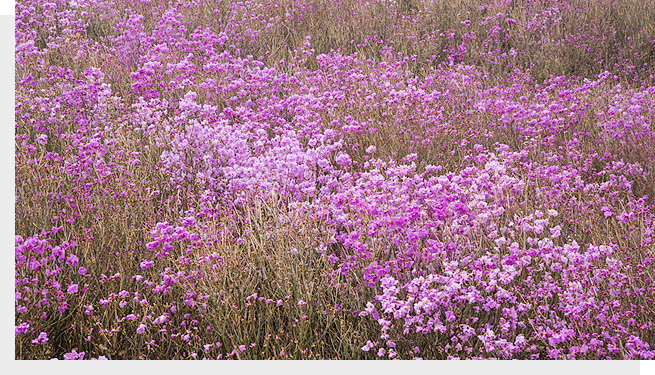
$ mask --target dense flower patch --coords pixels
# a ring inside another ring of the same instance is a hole
[[[482,5],[402,1],[181,1],[168,3],[141,1],[57,0],[36,4],[19,0],[16,5],[16,152],[15,323],[16,359],[376,359],[653,359],[655,355],[654,317],[655,197],[655,88],[652,84],[655,35],[648,25],[654,14],[633,1],[615,2],[611,18],[602,8],[579,1],[489,1]],[[642,15],[629,22],[619,16],[641,8]],[[581,13],[595,22],[575,25]]]

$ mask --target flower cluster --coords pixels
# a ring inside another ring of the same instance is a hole
[[[41,5],[19,0],[16,5],[16,139],[15,338],[17,359],[365,359],[654,359],[655,183],[655,92],[652,57],[653,40],[643,2],[527,1],[487,1],[480,5],[374,1],[138,1],[127,4],[96,0],[54,0]],[[629,23],[620,17],[637,12],[644,15]]]

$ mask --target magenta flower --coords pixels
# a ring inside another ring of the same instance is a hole
[[[196,222],[195,218],[191,217],[185,217],[184,219],[183,217],[182,224],[184,226],[194,226]]]
[[[78,264],[79,260],[79,259],[76,255],[72,254],[67,258],[66,262],[67,264],[75,266]]]
[[[32,341],[33,344],[38,344],[36,345],[44,344],[49,340],[46,332],[41,332],[37,338],[33,340]]]
[[[154,262],[149,260],[145,260],[140,263],[140,265],[141,269],[145,269],[143,270],[150,268],[153,264],[154,266]]]
[[[15,335],[23,334],[29,330],[30,324],[28,323],[21,323],[21,324],[15,327]]]
[[[78,284],[72,284],[68,287],[67,292],[69,294],[73,294],[77,293],[79,288],[78,289]]]
[[[64,359],[67,360],[83,360],[85,353],[86,352],[77,352],[77,348],[75,348],[69,353],[64,354]]]

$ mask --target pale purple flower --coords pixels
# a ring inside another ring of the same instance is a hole
[[[67,290],[68,295],[69,294],[73,294],[77,293],[79,289],[78,284],[70,284]]]
[[[372,341],[368,340],[366,344],[360,349],[367,352],[374,346],[374,343]]]
[[[349,165],[353,162],[352,161],[350,157],[347,153],[343,152],[339,152],[335,158],[335,161],[340,165]]]

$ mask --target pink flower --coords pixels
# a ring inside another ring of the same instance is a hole
[[[68,287],[67,292],[69,294],[74,294],[78,292],[79,288],[78,289],[78,284],[72,284]]]
[[[69,353],[64,354],[64,359],[67,360],[83,360],[83,358],[85,354],[85,352],[83,352],[77,353],[76,348]]]
[[[67,258],[66,263],[75,266],[78,264],[79,259],[76,255],[72,254]]]
[[[182,224],[184,226],[194,226],[196,222],[194,217],[185,217],[184,219],[183,217]]]
[[[143,324],[140,324],[136,331],[137,334],[143,334],[145,331],[146,325],[142,323]]]
[[[140,263],[140,267],[145,270],[146,269],[150,268],[154,263],[154,262],[149,260],[145,260]]]
[[[16,326],[15,327],[15,335],[23,334],[29,330],[30,324],[28,323],[21,323],[20,325]]]
[[[335,157],[335,161],[340,165],[348,165],[352,163],[352,161],[350,157],[347,153],[343,152],[341,152]]]
[[[38,344],[36,345],[43,344],[44,344],[49,340],[46,332],[41,332],[37,338],[33,340],[32,341],[33,344]]]

